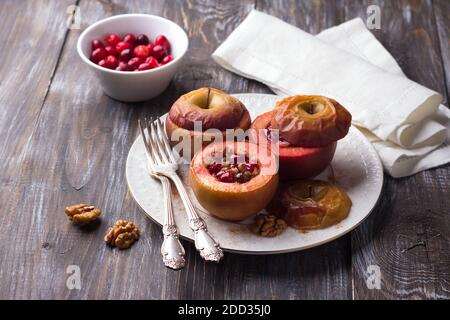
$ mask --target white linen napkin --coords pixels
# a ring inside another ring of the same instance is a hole
[[[315,37],[274,17],[254,10],[213,54],[213,59],[227,69],[246,77],[260,81],[266,84],[279,94],[289,95],[298,94],[320,94],[334,98],[344,105],[352,113],[353,121],[373,143],[387,172],[395,177],[406,176],[450,161],[450,148],[448,144],[450,137],[450,111],[444,106],[439,106],[442,98],[439,94],[406,78],[395,60],[367,29],[361,19],[355,19],[324,31]]]

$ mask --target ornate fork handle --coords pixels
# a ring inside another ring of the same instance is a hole
[[[189,221],[189,224],[194,233],[195,245],[196,248],[199,252],[202,258],[209,261],[219,262],[223,257],[223,252],[218,243],[212,236],[208,231],[206,224],[202,218],[198,215],[190,199],[182,182],[176,173],[169,176],[171,178],[177,188],[187,213]]]
[[[179,236],[177,228],[175,224],[172,205],[171,196],[171,189],[170,182],[167,177],[163,176],[158,176],[162,184],[165,201],[165,213],[163,229],[164,240],[161,246],[161,252],[163,259],[164,264],[168,267],[177,270],[183,268],[185,265],[185,251],[182,245],[179,240]]]

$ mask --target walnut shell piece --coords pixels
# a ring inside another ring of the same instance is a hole
[[[286,230],[287,224],[284,220],[277,217],[273,215],[265,215],[261,214],[256,217],[255,222],[251,228],[254,233],[264,237],[274,237],[281,234]]]
[[[122,249],[126,249],[130,247],[133,243],[139,239],[140,234],[139,230],[134,223],[123,220],[118,220],[114,226],[110,227],[107,233],[104,238],[105,242],[110,245],[117,248]]]
[[[81,203],[83,204],[78,204],[69,206],[65,208],[65,213],[69,218],[72,221],[76,223],[85,224],[89,223],[95,220],[95,219],[101,215],[101,210],[90,205],[85,204]]]

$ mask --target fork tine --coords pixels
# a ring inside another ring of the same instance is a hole
[[[157,149],[157,147],[153,138],[153,134],[152,129],[150,123],[154,122],[153,121],[153,117],[150,117],[150,122],[146,117],[145,119],[147,131],[149,135],[149,141],[151,146],[152,154],[155,160],[155,163],[156,165],[164,163],[163,162],[163,160],[161,158]]]
[[[159,152],[165,163],[169,163],[170,161],[164,149],[164,147],[161,141],[160,132],[158,132],[155,126],[155,122],[154,120],[151,124],[152,136],[153,140],[155,141],[158,148]]]
[[[149,165],[151,170],[153,171],[154,169],[154,160],[152,156],[151,148],[147,140],[147,138],[145,134],[145,130],[140,119],[139,118],[138,122],[140,129],[143,141],[146,149],[146,153],[148,161],[148,165]]]
[[[172,152],[172,150],[169,144],[167,135],[165,130],[163,130],[163,125],[162,125],[160,117],[157,117],[157,121],[156,122],[157,126],[158,134],[162,139],[166,152],[169,156],[170,160],[173,164],[176,164],[176,161]]]

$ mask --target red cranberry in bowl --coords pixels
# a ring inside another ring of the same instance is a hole
[[[128,66],[130,70],[136,70],[139,66],[139,65],[143,63],[143,60],[139,57],[133,57],[135,58],[131,58],[128,62]]]
[[[118,60],[115,56],[110,55],[108,56],[107,56],[105,60],[107,65],[107,68],[114,69],[118,66],[119,61]]]
[[[128,62],[132,57],[133,59],[133,54],[132,49],[124,49],[126,50],[122,50],[119,55],[119,60],[124,62]]]
[[[135,35],[130,33],[130,34],[125,35],[123,39],[123,41],[130,43],[133,47],[134,45],[135,47],[136,37]]]
[[[105,58],[106,58],[107,54],[106,50],[103,48],[98,48],[94,50],[93,50],[89,59],[95,63],[97,63],[101,60]]]
[[[114,47],[115,46],[122,40],[117,34],[111,34],[107,36],[106,41],[109,45]]]
[[[154,45],[150,43],[147,45],[147,47],[149,51],[149,56],[152,56],[153,54],[153,47]]]
[[[117,71],[130,71],[127,63],[120,61],[118,65],[115,69]]]
[[[133,46],[129,43],[124,41],[119,42],[116,46],[115,45],[116,51],[120,54],[123,50],[127,49],[131,49],[132,47]]]
[[[172,59],[174,59],[172,55],[168,55],[164,57],[162,61],[163,66],[164,65],[172,61],[174,60]]]
[[[139,34],[136,39],[135,43],[136,47],[138,45],[146,45],[150,43],[150,42],[149,38],[145,35],[143,34]]]
[[[113,46],[109,45],[105,47],[105,49],[108,55],[117,56],[118,56],[118,53],[116,49],[115,50],[115,46]]]
[[[151,67],[151,69],[159,67],[160,65],[157,60],[157,59],[152,56],[148,57],[145,61],[145,63],[149,64]]]
[[[157,61],[161,61],[167,54],[167,52],[163,46],[159,45],[155,45],[153,48],[153,56],[159,60]]]
[[[143,62],[145,63],[140,64],[137,70],[138,71],[143,71],[152,69],[152,66],[151,68],[150,64]]]
[[[97,64],[102,67],[107,68],[108,68],[107,64],[106,59],[101,59],[103,60],[100,60]]]
[[[170,53],[170,49],[171,49],[170,43],[167,38],[163,35],[158,35],[160,36],[157,36],[154,42],[155,45],[160,45],[168,52],[166,53]]]
[[[104,44],[99,40],[98,39],[94,39],[91,43],[91,47],[93,52],[96,49],[100,48],[104,48]]]
[[[145,59],[148,57],[150,52],[149,51],[148,47],[145,45],[139,45],[135,47],[133,51],[135,56],[140,58]]]

